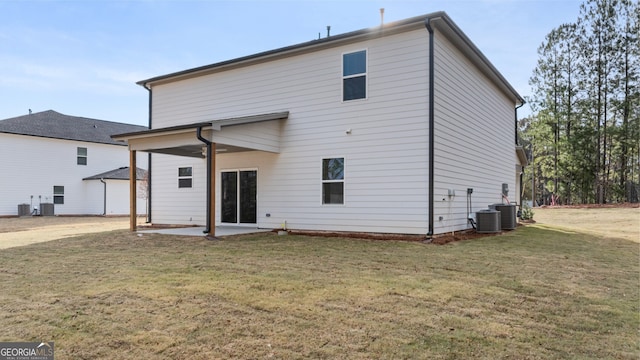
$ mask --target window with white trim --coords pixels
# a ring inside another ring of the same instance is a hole
[[[87,165],[87,148],[83,147],[77,147],[77,165]]]
[[[322,160],[322,204],[344,204],[344,158],[326,158]]]
[[[193,176],[193,174],[192,167],[179,167],[178,170],[178,188],[192,188]]]
[[[343,54],[343,101],[346,101],[358,99],[365,99],[367,95],[366,87],[367,88],[367,50],[362,50],[356,52]]]
[[[53,203],[56,204],[64,204],[64,186],[53,186]]]

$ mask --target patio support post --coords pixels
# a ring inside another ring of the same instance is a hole
[[[136,231],[137,227],[137,205],[136,201],[137,197],[137,193],[136,192],[137,188],[136,167],[137,169],[136,160],[136,150],[130,150],[130,163],[129,167],[130,195],[130,231]]]
[[[209,192],[209,218],[210,230],[208,235],[211,237],[215,237],[215,218],[216,196],[215,197],[216,181],[215,171],[216,165],[216,143],[212,143],[208,146],[209,150],[210,148],[207,161],[209,161],[209,165],[210,177],[208,186],[210,187]]]

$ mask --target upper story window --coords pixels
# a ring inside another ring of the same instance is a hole
[[[367,51],[365,50],[343,54],[343,101],[346,101],[358,99],[363,99],[367,96],[366,92],[367,62]]]
[[[344,204],[344,158],[326,158],[322,160],[322,204]]]
[[[80,165],[87,165],[87,148],[83,147],[77,147],[77,164]]]
[[[178,188],[192,188],[192,178],[193,180],[192,171],[192,167],[179,167],[178,170]]]

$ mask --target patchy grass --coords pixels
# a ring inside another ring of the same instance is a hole
[[[197,238],[148,235],[140,237],[125,231],[101,233],[0,251],[0,341],[56,341],[56,359],[297,358],[412,358],[445,359],[477,358],[550,359],[586,358],[637,359],[640,354],[638,338],[639,314],[639,244],[536,226],[528,226],[506,234],[442,246],[426,245],[417,242],[377,241],[264,234],[235,237],[213,242]]]
[[[640,207],[629,207],[588,208],[568,207],[556,207],[534,208],[534,220],[539,223],[557,228],[611,238],[617,238],[640,242]]]

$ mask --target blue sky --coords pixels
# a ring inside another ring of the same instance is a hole
[[[333,35],[380,25],[379,8],[385,8],[385,21],[393,21],[442,10],[446,12],[523,97],[530,94],[528,80],[537,61],[537,48],[551,29],[563,23],[576,21],[582,0],[287,0],[267,1],[245,0],[226,1],[86,0],[69,1],[27,0],[0,0],[0,119],[24,115],[31,109],[35,112],[53,110],[66,114],[143,125],[147,124],[147,92],[134,82],[152,77],[316,39],[320,32],[324,37],[329,24]],[[529,111],[525,106],[520,113],[525,116]]]

